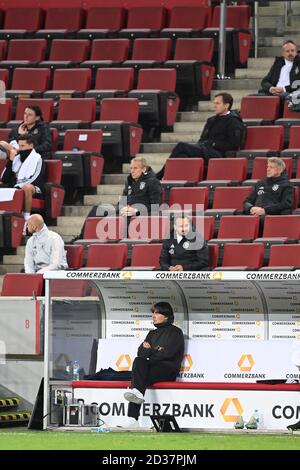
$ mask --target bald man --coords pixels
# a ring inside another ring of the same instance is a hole
[[[25,265],[25,273],[43,273],[47,271],[58,270],[63,270],[68,268],[64,246],[64,243],[60,235],[55,232],[49,230],[44,222],[43,217],[37,214],[34,214],[29,218],[27,228],[27,233],[30,237],[27,242],[25,252],[24,267]]]

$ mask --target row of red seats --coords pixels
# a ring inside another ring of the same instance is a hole
[[[163,6],[136,7],[126,10],[120,7],[99,7],[89,8],[86,12],[79,8],[49,8],[46,13],[40,8],[7,8],[3,22],[3,12],[1,12],[0,20],[3,25],[3,29],[0,37],[22,37],[34,34],[38,36],[48,34],[59,34],[64,35],[78,32],[79,37],[97,32],[103,35],[120,33],[126,34],[128,30],[145,29],[153,34],[167,27],[167,34],[169,29],[186,29],[196,33],[209,26],[218,28],[220,20],[220,7],[215,7],[211,19],[211,8],[203,6],[188,6],[175,6],[168,12]],[[249,29],[250,11],[249,6],[227,6],[227,27]]]

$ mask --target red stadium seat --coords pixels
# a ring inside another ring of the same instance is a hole
[[[11,39],[8,44],[8,48],[7,59],[0,62],[0,67],[3,68],[12,69],[16,67],[29,66],[36,66],[40,61],[44,60],[46,51],[47,43],[45,39]]]
[[[7,41],[5,40],[1,40],[0,38],[0,61],[4,60],[6,56],[7,46]]]
[[[24,225],[24,221],[23,216],[21,213],[23,209],[24,197],[24,192],[20,190],[16,190],[14,194],[12,201],[4,201],[0,202],[0,247],[5,249],[18,247],[22,241],[22,234]],[[0,164],[0,177],[3,170]],[[1,160],[0,163],[6,163],[6,161]]]
[[[176,118],[180,102],[180,98],[175,94],[176,82],[176,69],[140,69],[138,76],[137,90],[134,90],[129,93],[129,97],[135,98],[139,98],[139,121],[145,127],[157,127],[161,130],[173,126]]]
[[[96,76],[95,89],[92,89],[86,92],[85,97],[95,97],[100,100],[104,98],[119,97],[127,97],[128,91],[133,88],[134,72],[133,68],[113,68],[98,68]]]
[[[96,102],[95,98],[74,98],[70,99],[64,98],[60,98],[58,105],[58,109],[57,120],[51,121],[51,127],[54,127],[58,129],[60,134],[64,134],[65,130],[75,128],[85,128],[89,127],[90,123],[95,120],[96,110]]]
[[[6,96],[17,98],[20,94],[23,98],[27,97],[34,96],[39,97],[43,92],[49,88],[50,76],[50,69],[46,68],[15,68],[13,72],[13,77],[12,81],[11,90],[6,91]]]
[[[169,17],[168,27],[163,29],[160,34],[161,37],[170,37],[174,39],[179,37],[183,37],[200,36],[201,31],[208,26],[210,14],[210,8],[206,6],[195,6],[183,5],[181,6],[173,6],[170,12]]]
[[[238,211],[243,211],[243,203],[246,198],[252,190],[251,186],[231,187],[221,187],[217,186],[214,191],[213,198],[213,202],[212,209],[208,209],[205,213],[209,215],[213,215],[218,218],[223,215],[227,215],[234,214]]]
[[[128,250],[127,244],[121,243],[116,244],[95,244],[89,245],[88,249],[88,253],[86,267],[100,269],[104,268],[115,269],[119,269],[123,268],[126,264],[127,260]]]
[[[283,126],[279,126],[253,126],[247,127],[246,136],[246,141],[243,150],[241,150],[236,154],[241,157],[253,158],[257,156],[277,156],[283,148],[283,144],[284,132]]]
[[[275,124],[278,125],[284,126],[285,134],[285,141],[288,142],[288,132],[291,127],[291,126],[295,126],[300,125],[300,119],[299,112],[294,111],[289,108],[287,103],[285,100],[284,104],[283,117],[279,119],[276,120]]]
[[[136,217],[132,217],[129,224],[128,229],[128,239],[133,240],[162,240],[169,237],[170,231],[170,222],[169,217],[165,216],[140,216]]]
[[[220,222],[217,239],[212,239],[211,242],[216,243],[223,245],[227,242],[246,242],[251,241],[257,238],[258,234],[259,226],[259,217],[253,216],[252,217],[246,216],[229,216],[225,215],[221,217]]]
[[[36,31],[42,27],[42,25],[44,14],[43,10],[39,8],[32,8],[28,7],[24,8],[18,7],[16,8],[9,8],[6,10],[4,23],[3,28],[0,32],[0,39],[5,38],[9,39],[16,38],[21,38],[32,35]]]
[[[63,96],[70,97],[79,97],[83,96],[86,91],[91,87],[91,78],[92,74],[90,69],[56,69],[54,72],[52,87],[52,89],[45,92],[44,95],[45,98],[52,98],[56,100]]]
[[[105,7],[93,7],[88,9],[87,13],[87,17],[86,21],[85,28],[78,31],[77,36],[79,38],[85,38],[90,39],[110,37],[117,37],[117,32],[123,28],[125,23],[125,10],[120,7],[111,7],[107,6]]]
[[[270,254],[268,267],[272,270],[277,269],[284,270],[300,269],[300,244],[286,244],[284,245],[272,245],[270,250]]]
[[[165,186],[188,185],[188,184],[200,182],[203,177],[204,166],[204,162],[202,158],[189,158],[187,163],[187,158],[169,158],[166,162],[164,176],[161,183]]]
[[[133,43],[132,60],[126,60],[122,63],[124,67],[133,67],[137,71],[141,68],[148,68],[157,67],[169,59],[170,55],[172,42],[170,38],[136,38]]]
[[[263,242],[269,246],[273,243],[284,243],[289,242],[289,243],[298,241],[300,238],[300,215],[267,215],[264,220],[264,226],[263,231],[262,238],[258,238],[256,241]]]
[[[36,37],[52,38],[56,38],[70,36],[74,36],[75,32],[81,29],[83,25],[83,11],[79,8],[72,7],[68,8],[48,8],[46,14],[45,24],[44,28],[36,32]]]
[[[178,38],[176,42],[175,51],[173,60],[167,60],[165,66],[169,68],[175,68],[177,71],[177,86],[176,90],[180,96],[186,96],[190,98],[209,97],[212,86],[215,70],[214,66],[211,64],[214,44],[214,40],[210,38]]]
[[[37,106],[41,109],[44,121],[49,122],[53,119],[54,107],[54,103],[53,99],[42,99],[24,98],[20,98],[17,103],[16,114],[15,119],[18,121],[22,121],[23,119],[25,108],[28,106]],[[12,125],[11,123],[10,127],[17,124],[15,123]]]
[[[243,181],[243,183],[242,184],[247,186],[256,184],[257,181],[261,179],[265,179],[267,176],[267,168],[268,158],[266,157],[258,157],[253,160],[252,177],[251,179]],[[283,162],[284,161],[286,165],[286,169],[288,176],[288,178],[291,178],[292,174],[293,166],[293,162],[292,158],[283,158]]]
[[[184,188],[178,187],[177,188],[173,187],[170,191],[169,200],[169,205],[172,212],[177,206],[177,210],[181,209],[188,212],[198,212],[202,210],[201,205],[205,211],[207,209],[208,201],[208,187],[193,187],[189,188],[183,187]]]
[[[68,267],[72,269],[80,269],[83,265],[84,246],[82,245],[65,245],[65,251],[66,249]]]
[[[92,41],[92,48],[91,52],[90,59],[85,61],[81,63],[81,67],[89,67],[93,69],[91,70],[96,70],[100,67],[107,67],[118,66],[123,62],[127,60],[129,52],[129,47],[130,43],[129,39],[97,39]]]
[[[248,125],[252,125],[273,124],[275,120],[279,118],[280,114],[280,100],[279,96],[247,96],[242,98],[241,105],[240,114],[243,120],[244,124]]]
[[[10,98],[6,98],[4,103],[0,102],[0,126],[5,126],[8,121],[10,121],[12,112],[12,101]],[[1,72],[0,75],[1,77]]]
[[[212,189],[216,186],[226,185],[230,185],[240,183],[246,178],[247,170],[247,158],[210,158],[208,161],[207,179],[200,182],[198,186],[206,186]]]
[[[295,161],[297,161],[300,155],[300,125],[292,125],[290,128],[288,148],[281,151],[281,155],[280,153],[281,158],[286,157],[291,157],[295,159]],[[299,120],[299,124],[300,124],[300,118]]]
[[[130,267],[124,268],[133,270],[137,268],[142,269],[140,268],[144,268],[147,270],[152,269],[156,269],[160,267],[159,259],[162,247],[162,243],[157,243],[153,244],[143,244],[133,245],[132,248],[131,263]]]
[[[1,296],[23,296],[34,297],[42,295],[43,287],[43,275],[41,274],[10,273],[7,273],[4,275]]]
[[[160,6],[144,6],[140,7],[135,7],[129,8],[127,18],[127,23],[126,28],[121,30],[119,33],[119,37],[132,38],[138,37],[157,36],[160,30],[165,26],[166,20],[166,11],[164,7]]]
[[[262,267],[263,263],[264,255],[264,247],[263,243],[241,243],[235,244],[227,243],[224,247],[223,261],[221,267],[216,268],[217,270],[228,269],[237,270],[258,269]]]
[[[118,241],[126,237],[127,233],[127,229],[125,225],[126,219],[123,217],[88,217],[85,222],[84,229],[84,234],[83,236],[84,240],[98,240],[102,242],[105,241]]]
[[[212,216],[192,216],[192,222],[195,226],[196,230],[203,236],[204,234],[204,240],[207,241],[213,238],[214,232],[215,218]]]
[[[64,39],[54,39],[51,44],[50,56],[48,60],[40,62],[39,66],[42,67],[59,68],[63,67],[64,68],[73,66],[86,60],[87,59],[90,45],[89,41],[85,39],[80,40]]]

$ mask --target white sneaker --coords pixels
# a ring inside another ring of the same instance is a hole
[[[145,401],[144,397],[140,391],[135,388],[132,389],[124,393],[124,398],[130,402],[137,404],[141,404]]]
[[[122,428],[127,429],[134,429],[139,428],[139,421],[132,417],[126,417],[121,423],[116,426]]]

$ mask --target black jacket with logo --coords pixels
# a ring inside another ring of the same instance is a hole
[[[249,214],[252,206],[265,208],[265,213],[271,215],[290,214],[292,211],[294,195],[293,187],[288,178],[286,171],[279,176],[258,181],[253,190],[245,200],[244,203],[244,212]]]
[[[30,129],[27,130],[27,133],[33,137],[34,141],[34,147],[37,153],[39,153],[43,158],[47,157],[50,152],[51,152],[52,144],[51,132],[48,123],[41,121],[37,121],[36,125]],[[12,129],[9,135],[9,141],[16,140],[17,142],[19,137],[18,130],[19,126],[13,129]]]
[[[170,367],[170,369],[174,369],[174,380],[180,369],[184,352],[184,338],[182,330],[171,323],[167,322],[158,326],[155,330],[150,330],[145,339],[151,346],[151,348],[144,348],[142,343],[138,350],[138,357],[149,358],[150,363],[154,364],[159,362],[162,365]]]
[[[198,143],[205,143],[211,145],[216,150],[223,154],[227,151],[239,150],[242,146],[244,135],[244,124],[238,113],[230,110],[230,113],[222,116],[215,115],[208,119],[206,123]]]
[[[152,170],[150,166],[147,172],[142,174],[138,180],[134,180],[130,174],[127,178],[122,196],[120,207],[127,205],[131,206],[139,204],[140,205],[144,205],[150,215],[151,204],[159,205],[161,204],[162,190],[160,181],[156,178],[156,174]]]
[[[285,59],[282,57],[276,57],[274,62],[269,72],[263,79],[261,83],[261,86],[264,92],[268,93],[270,88],[277,85],[280,75],[281,69],[285,64]],[[292,87],[293,82],[300,79],[300,57],[298,54],[294,59],[292,68],[290,72],[290,85],[285,87],[287,92],[291,92],[299,87],[299,85],[293,88]]]
[[[169,270],[170,266],[181,265],[183,266],[183,270],[188,271],[197,271],[202,269],[209,268],[208,248],[199,233],[193,238],[188,237],[188,238],[183,237],[179,244],[178,244],[176,233],[173,232],[170,239],[164,241],[160,257],[160,265],[162,270]],[[196,236],[201,247],[194,250],[192,244],[196,242]]]

